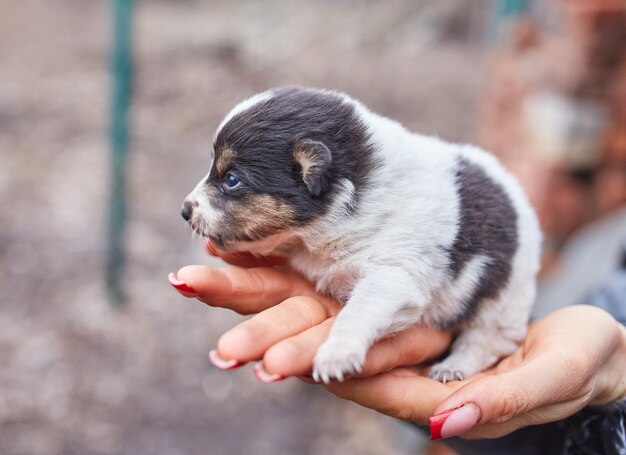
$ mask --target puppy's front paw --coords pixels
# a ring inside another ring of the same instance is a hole
[[[364,364],[368,346],[354,341],[347,341],[343,339],[329,339],[320,346],[314,360],[313,379],[317,382],[322,381],[327,384],[334,378],[341,382],[349,375],[361,372]]]

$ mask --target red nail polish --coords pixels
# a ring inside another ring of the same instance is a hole
[[[450,415],[455,410],[461,407],[461,406],[444,411],[429,418],[430,432],[431,430],[430,440],[436,440],[442,438],[441,433],[441,429],[446,420]]]
[[[271,383],[280,381],[286,379],[282,375],[276,374],[271,374],[265,371],[261,362],[254,365],[254,373],[258,380],[264,383]]]
[[[213,365],[220,369],[225,370],[229,370],[241,367],[245,363],[235,360],[226,360],[222,358],[216,350],[211,350],[209,353],[209,358]]]
[[[168,280],[172,286],[179,290],[179,291],[197,296],[197,292],[193,288],[183,281],[178,279],[174,273],[170,273],[168,276]]]
[[[431,431],[431,440],[458,436],[466,432],[475,426],[481,420],[481,411],[479,407],[471,402],[453,409],[445,411],[430,418],[429,420]]]

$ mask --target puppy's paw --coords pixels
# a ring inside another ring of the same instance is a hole
[[[331,379],[336,379],[341,382],[348,376],[362,371],[363,366],[367,352],[369,346],[353,341],[348,341],[341,339],[334,340],[329,339],[320,346],[314,359],[313,378],[316,382],[323,382],[328,384]]]
[[[434,365],[430,368],[429,375],[430,378],[441,382],[445,384],[450,381],[461,381],[475,372],[470,365],[463,364],[463,362],[458,362],[452,361],[449,357],[441,362]]]

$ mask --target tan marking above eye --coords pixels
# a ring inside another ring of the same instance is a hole
[[[215,168],[217,175],[222,176],[228,169],[232,161],[234,156],[234,152],[229,148],[222,148],[217,155],[215,163]]]

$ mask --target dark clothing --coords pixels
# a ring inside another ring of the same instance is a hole
[[[626,400],[621,400],[610,405],[599,407],[588,407],[564,420],[548,424],[526,427],[498,439],[466,440],[459,438],[449,438],[442,442],[463,455],[626,455]]]

